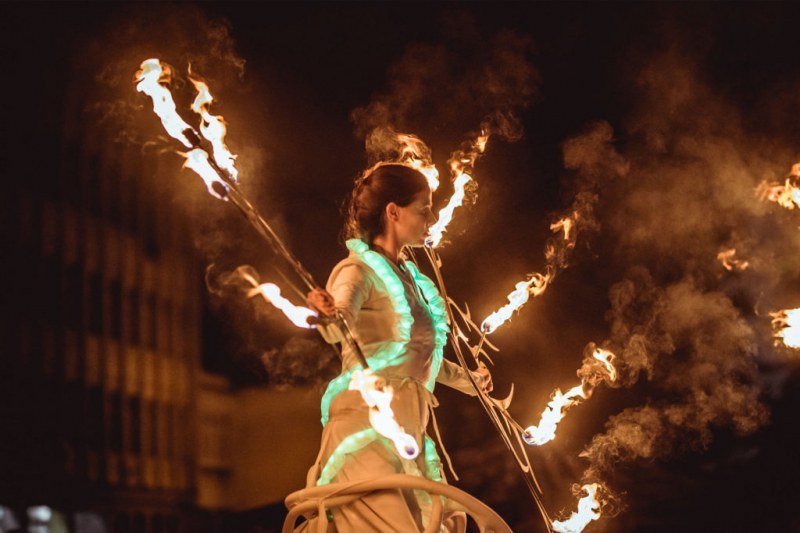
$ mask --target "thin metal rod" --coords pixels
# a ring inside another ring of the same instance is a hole
[[[218,166],[213,157],[209,157],[208,162],[222,181],[218,187],[214,187],[215,192],[235,205],[256,230],[268,243],[276,254],[282,256],[310,291],[321,288],[302,264],[292,253],[277,234],[240,190],[237,183],[225,170]],[[368,369],[369,365],[361,348],[353,335],[351,327],[341,313],[337,310],[336,317],[340,323],[345,340],[352,348],[357,360],[364,369]],[[184,134],[196,148],[205,149],[202,145],[202,138],[192,129],[186,129]],[[295,291],[300,292],[295,286]],[[216,181],[212,186],[217,185]]]

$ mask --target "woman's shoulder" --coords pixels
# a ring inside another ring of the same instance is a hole
[[[330,274],[328,284],[331,285],[336,281],[345,279],[350,283],[369,284],[374,274],[371,268],[360,259],[356,254],[350,253],[350,255],[340,261],[335,265]]]

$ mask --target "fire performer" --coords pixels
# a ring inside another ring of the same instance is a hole
[[[448,331],[446,306],[434,283],[420,272],[414,263],[405,259],[403,248],[422,246],[434,219],[429,184],[422,172],[400,164],[378,164],[358,179],[349,201],[345,233],[349,256],[334,267],[325,290],[317,289],[308,294],[308,300],[324,314],[333,317],[339,312],[350,325],[372,371],[394,391],[391,407],[400,426],[415,439],[422,452],[414,459],[403,458],[389,440],[381,436],[370,426],[369,409],[359,390],[353,390],[361,366],[347,342],[342,343],[342,374],[330,382],[321,402],[323,430],[319,455],[308,473],[308,488],[334,482],[347,482],[403,473],[446,482],[434,442],[425,432],[430,418],[438,438],[433,408],[438,404],[432,392],[437,381],[468,394],[475,394],[466,370],[442,357]],[[427,527],[431,498],[420,491],[394,489],[373,492],[304,523],[295,531],[315,531],[319,520],[331,521],[337,531],[419,531]],[[465,531],[465,515],[446,506],[442,524],[447,531]],[[471,376],[487,393],[493,389],[490,372],[481,365]],[[344,336],[335,323],[318,327],[328,343],[342,342]]]

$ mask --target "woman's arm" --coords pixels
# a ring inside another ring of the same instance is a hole
[[[327,291],[316,289],[308,294],[308,301],[321,312],[328,316],[335,316],[338,311],[351,326],[355,327],[358,314],[369,295],[372,288],[372,282],[363,265],[353,262],[343,262],[334,269],[328,282]],[[331,344],[341,342],[345,338],[336,323],[328,325],[319,325],[318,329],[325,340]],[[355,330],[354,335],[358,336]]]

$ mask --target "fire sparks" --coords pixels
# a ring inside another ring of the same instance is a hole
[[[193,148],[193,144],[189,141],[184,132],[192,128],[178,115],[174,101],[170,92],[165,86],[171,79],[171,72],[168,66],[162,64],[159,59],[152,58],[141,63],[140,70],[136,73],[137,91],[142,92],[151,97],[154,111],[159,117],[168,134],[189,148]]]
[[[530,426],[524,430],[522,437],[528,444],[540,446],[554,439],[558,423],[563,419],[568,409],[589,398],[597,384],[604,379],[613,382],[617,380],[617,371],[613,364],[615,357],[612,352],[599,348],[594,348],[591,357],[587,358],[578,373],[582,378],[582,383],[563,394],[559,388],[554,391],[552,398],[543,412],[538,426]]]
[[[419,447],[415,439],[403,431],[395,419],[391,406],[393,395],[393,390],[391,386],[385,384],[381,378],[368,370],[356,370],[352,376],[349,387],[350,390],[358,390],[369,407],[369,417],[372,427],[380,434],[392,441],[401,457],[408,459],[415,459],[419,453]]]
[[[531,275],[529,280],[516,283],[515,290],[508,295],[508,303],[496,311],[491,314],[482,322],[481,327],[482,332],[489,334],[493,332],[501,325],[510,319],[514,312],[524,305],[528,301],[531,295],[535,297],[544,292],[550,280],[550,276],[535,273]]]
[[[735,247],[730,249],[721,251],[717,256],[718,259],[726,270],[734,272],[740,272],[746,270],[749,266],[749,262],[741,260],[735,258],[736,251]]]
[[[201,116],[200,132],[213,146],[213,156],[218,166],[226,171],[232,179],[236,180],[238,173],[234,164],[236,156],[230,152],[225,144],[226,126],[224,120],[221,116],[212,115],[209,110],[210,105],[214,100],[206,83],[189,76],[198,93],[191,106],[192,110]]]
[[[252,297],[256,295],[260,294],[282,312],[296,326],[308,329],[312,329],[317,326],[309,323],[309,319],[314,319],[318,317],[318,313],[305,307],[294,305],[287,299],[281,295],[280,289],[277,285],[270,283],[265,283],[261,284],[249,273],[240,267],[237,271],[244,280],[251,284],[253,288],[248,291],[248,297]]]
[[[597,495],[600,488],[598,483],[582,485],[581,492],[586,492],[586,496],[582,497],[578,503],[578,511],[574,513],[567,519],[563,521],[553,521],[552,526],[554,531],[560,533],[580,533],[591,521],[596,520],[601,516],[601,505]]]
[[[429,230],[429,235],[426,240],[426,245],[433,248],[437,247],[441,243],[444,232],[451,221],[455,209],[463,204],[466,194],[466,187],[473,179],[470,174],[477,158],[484,152],[489,138],[489,133],[484,129],[481,134],[469,144],[465,150],[456,151],[452,156],[449,162],[454,184],[454,192],[445,207],[440,210],[437,222]]]
[[[769,314],[773,317],[772,322],[772,326],[775,331],[774,335],[777,344],[781,342],[786,346],[792,348],[800,348],[800,308],[783,310]]]
[[[769,183],[765,181],[758,186],[756,190],[756,194],[760,199],[775,202],[787,209],[793,209],[800,206],[800,187],[798,187],[800,180],[800,163],[796,163],[792,168],[784,183],[782,184],[775,182]]]

